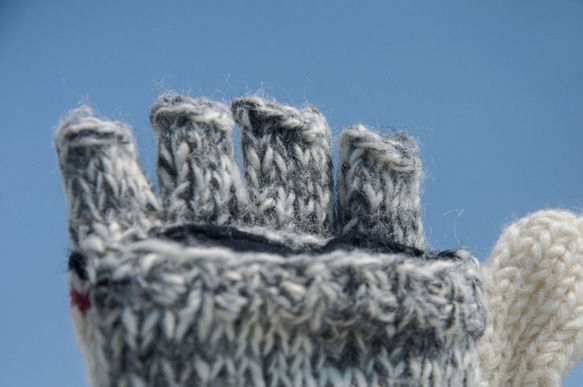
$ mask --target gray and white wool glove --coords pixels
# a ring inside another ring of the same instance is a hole
[[[478,340],[485,331],[486,313],[482,279],[477,262],[468,251],[427,252],[420,216],[419,184],[422,173],[419,151],[413,139],[403,132],[381,137],[358,124],[341,132],[337,183],[334,187],[330,130],[323,115],[313,106],[300,110],[255,97],[234,100],[230,109],[222,103],[180,96],[163,96],[151,108],[150,123],[158,139],[157,175],[160,195],[155,195],[139,164],[131,132],[125,124],[97,119],[86,106],[75,110],[60,124],[55,141],[68,206],[68,225],[72,248],[69,282],[74,327],[86,364],[90,386],[127,386],[477,386],[480,382]],[[230,136],[236,122],[240,128],[246,187],[242,183]]]

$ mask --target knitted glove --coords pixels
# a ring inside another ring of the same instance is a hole
[[[509,227],[499,240],[483,270],[484,276],[488,289],[488,326],[479,344],[483,377],[482,387],[493,386],[535,386],[558,387],[566,372],[579,362],[583,354],[583,219],[565,211],[540,211],[524,218]]]
[[[329,129],[323,116],[313,107],[299,110],[256,98],[237,99],[230,110],[221,103],[178,96],[161,98],[151,109],[150,123],[158,138],[157,173],[160,197],[155,196],[139,165],[130,131],[123,124],[94,118],[86,106],[76,110],[59,126],[55,142],[68,203],[68,219],[72,248],[69,283],[72,303],[71,314],[91,386],[477,386],[480,382],[477,340],[482,336],[486,321],[481,278],[476,260],[467,251],[426,252],[420,217],[419,182],[422,167],[414,140],[402,133],[382,138],[359,125],[342,131],[336,193],[333,184]],[[235,120],[240,127],[246,186],[241,181],[230,136]]]

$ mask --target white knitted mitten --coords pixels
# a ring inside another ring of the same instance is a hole
[[[313,107],[300,110],[257,98],[236,99],[230,107],[207,100],[177,96],[161,98],[152,108],[149,121],[158,138],[157,172],[160,196],[155,196],[139,165],[131,133],[123,124],[95,119],[88,108],[77,109],[60,125],[55,142],[68,203],[69,229],[73,251],[69,261],[72,304],[71,313],[80,346],[86,360],[90,385],[96,386],[476,386],[481,382],[477,342],[484,332],[486,319],[481,276],[476,260],[466,251],[427,253],[420,218],[419,181],[422,169],[416,144],[403,132],[383,139],[359,125],[342,131],[337,186],[334,191],[329,129],[323,116]],[[235,121],[240,128],[246,187],[242,184],[230,137]]]
[[[507,228],[495,247],[489,260],[482,269],[488,292],[488,321],[487,328],[479,346],[483,376],[482,386],[542,386],[551,387],[560,386],[561,378],[583,357],[583,219],[565,211],[540,211],[524,218]]]

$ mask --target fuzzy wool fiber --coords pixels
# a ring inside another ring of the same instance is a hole
[[[337,186],[334,182],[330,130],[325,118],[315,107],[298,109],[256,97],[237,99],[229,107],[220,102],[166,94],[151,109],[150,124],[158,139],[157,177],[160,195],[155,195],[139,163],[131,130],[124,124],[96,118],[88,107],[77,108],[61,124],[54,139],[68,203],[68,224],[73,254],[69,258],[72,319],[91,387],[202,386],[558,386],[563,375],[583,354],[583,266],[583,220],[567,212],[549,211],[534,214],[507,228],[483,269],[467,250],[436,252],[426,249],[421,219],[420,184],[422,169],[416,142],[404,132],[381,137],[360,124],[347,128],[340,135]],[[236,123],[240,127],[245,186],[239,172],[230,135]]]

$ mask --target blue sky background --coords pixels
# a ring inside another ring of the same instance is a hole
[[[442,249],[466,246],[482,261],[487,258],[503,226],[535,210],[558,207],[581,212],[583,195],[583,0],[525,1],[200,1],[89,1],[5,1],[0,1],[0,142],[0,237],[3,248],[0,275],[0,367],[3,386],[85,386],[83,364],[75,344],[68,313],[66,274],[68,243],[65,222],[66,207],[52,141],[58,119],[81,102],[89,103],[99,115],[122,120],[133,125],[141,156],[149,176],[154,176],[155,141],[146,119],[152,101],[165,89],[223,100],[261,91],[291,105],[316,104],[327,117],[336,138],[345,125],[361,122],[375,128],[404,129],[418,137],[426,171],[423,200],[425,227],[431,246]],[[583,386],[583,367],[579,367],[564,380],[564,386]]]

